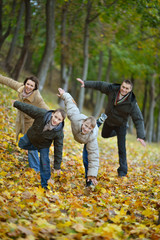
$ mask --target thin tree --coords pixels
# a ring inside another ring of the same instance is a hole
[[[22,50],[19,58],[13,71],[11,75],[14,79],[18,80],[20,74],[23,69],[24,65],[26,61],[29,49],[29,45],[31,40],[31,9],[30,0],[25,0],[25,32],[24,37]]]
[[[146,138],[148,142],[152,142],[153,130],[154,120],[154,116],[155,100],[155,79],[156,78],[152,77],[150,88],[150,99],[149,114],[148,128],[147,129]]]
[[[47,75],[50,64],[53,59],[55,43],[55,5],[56,1],[54,0],[47,0],[46,5],[46,41],[45,48],[42,59],[39,65],[37,75],[40,81],[40,85],[39,87],[40,91],[43,89]]]
[[[101,94],[100,92],[100,99],[99,97],[100,101],[98,102],[96,102],[96,104],[94,114],[95,117],[98,117],[100,113],[103,106],[106,95],[105,94]],[[109,54],[107,67],[106,72],[105,80],[106,82],[110,82],[110,75],[112,64],[112,52],[110,48],[109,47],[108,52]]]
[[[18,14],[17,21],[14,31],[12,40],[10,46],[6,59],[5,63],[8,70],[10,69],[11,62],[14,52],[16,44],[16,41],[18,37],[18,35],[20,28],[21,23],[23,14],[24,13],[24,9],[25,5],[24,6],[24,1],[22,0],[20,6],[20,8]]]
[[[82,80],[85,81],[86,81],[88,72],[88,62],[89,60],[88,55],[89,49],[88,51],[89,41],[89,24],[97,18],[99,14],[93,15],[95,16],[91,17],[91,13],[93,2],[94,1],[88,0],[87,3],[87,12],[85,20],[84,30],[84,34],[83,51],[83,59],[84,57],[83,63],[83,67]],[[79,96],[79,100],[78,105],[79,105],[79,109],[81,112],[83,107],[84,101],[85,88],[81,88]]]
[[[70,64],[68,68],[67,69],[68,50],[69,40],[67,43],[66,28],[67,14],[70,1],[66,1],[62,7],[61,24],[61,86],[66,92],[68,89],[68,84],[69,78],[71,74],[71,70],[72,68]],[[62,107],[64,107],[64,102],[60,97],[59,101],[59,105]]]
[[[16,4],[16,0],[13,1],[12,5],[11,12],[8,17],[9,20],[8,25],[8,26],[5,32],[4,31],[3,22],[2,23],[3,15],[3,0],[0,0],[0,49],[1,49],[4,42],[9,35],[11,30],[11,16],[15,15],[14,14]],[[3,35],[3,31],[4,33]]]

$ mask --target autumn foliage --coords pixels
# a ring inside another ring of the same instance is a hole
[[[83,146],[74,141],[70,129],[70,123],[66,119],[62,172],[60,177],[52,173],[53,182],[49,184],[50,191],[44,192],[40,185],[40,176],[28,167],[27,155],[26,152],[19,149],[15,140],[15,132],[14,128],[15,124],[16,111],[12,106],[11,100],[16,98],[15,93],[6,87],[0,86],[0,183],[0,239],[25,239],[29,240],[40,239],[56,239],[60,240],[75,239],[109,240],[112,239],[150,239],[155,240],[160,239],[160,225],[157,224],[160,204],[160,148],[153,144],[144,148],[136,141],[136,137],[128,136],[127,143],[128,166],[129,168],[128,176],[124,178],[117,178],[118,158],[116,143],[116,138],[106,140],[100,137],[101,128],[98,139],[100,154],[100,165],[98,179],[98,185],[90,189],[85,188],[84,168],[82,162],[82,150]],[[50,157],[53,162],[53,148],[51,147]],[[54,109],[54,103],[49,103]]]

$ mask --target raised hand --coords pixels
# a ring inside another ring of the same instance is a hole
[[[57,95],[58,97],[62,97],[62,96],[65,92],[62,88],[58,88],[59,93]]]
[[[84,81],[82,79],[78,78],[77,77],[77,81],[78,81],[81,83],[81,87],[84,87]]]

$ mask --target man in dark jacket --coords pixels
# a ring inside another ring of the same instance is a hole
[[[47,183],[51,176],[50,164],[49,153],[49,149],[54,139],[54,169],[58,170],[60,167],[62,159],[63,143],[64,134],[63,133],[64,121],[66,114],[64,110],[60,109],[47,111],[47,110],[39,108],[35,106],[17,101],[12,105],[21,111],[25,113],[34,119],[33,125],[29,128],[26,134],[22,137],[20,139],[18,144],[20,148],[27,150],[38,150],[40,153],[40,166],[41,184],[43,188],[47,188]]]
[[[96,81],[84,81],[79,78],[76,79],[81,83],[81,87],[92,88],[100,91],[108,96],[108,103],[105,112],[108,117],[107,118],[104,123],[102,131],[102,137],[107,138],[117,136],[117,140],[119,157],[119,162],[120,166],[117,170],[118,172],[118,176],[121,177],[126,176],[128,171],[126,153],[126,134],[128,117],[131,116],[136,128],[137,134],[137,141],[140,141],[143,146],[147,146],[144,140],[145,138],[144,123],[143,119],[142,114],[139,108],[134,94],[132,91],[132,84],[130,80],[124,80],[121,85],[119,84],[113,84],[104,82]]]

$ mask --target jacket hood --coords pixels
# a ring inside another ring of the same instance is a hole
[[[46,124],[51,120],[52,114],[52,113],[56,112],[54,110],[51,110],[47,111],[44,117],[45,124]],[[64,126],[64,121],[62,122],[53,129],[56,131],[57,131],[61,130]]]

